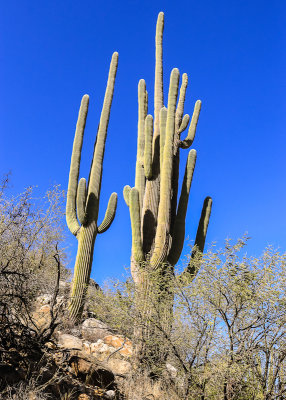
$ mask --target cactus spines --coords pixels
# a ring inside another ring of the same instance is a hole
[[[78,249],[75,263],[73,280],[71,291],[69,308],[71,321],[77,322],[80,319],[84,304],[87,288],[89,283],[92,264],[94,244],[97,234],[105,232],[111,224],[115,216],[117,201],[117,194],[112,192],[103,222],[98,226],[97,219],[98,218],[100,194],[102,175],[102,169],[107,131],[113,94],[118,61],[118,53],[115,52],[112,57],[104,100],[97,135],[88,183],[82,177],[78,183],[83,138],[88,109],[89,99],[89,95],[84,95],[81,102],[76,129],[71,160],[68,188],[66,210],[66,216],[67,224],[70,230],[78,238]]]
[[[170,78],[167,108],[164,107],[163,90],[163,43],[164,15],[161,11],[158,16],[155,41],[156,45],[155,81],[154,90],[154,123],[151,115],[147,115],[147,109],[146,82],[141,79],[138,86],[138,139],[135,184],[135,188],[131,189],[128,185],[124,189],[124,198],[130,210],[133,240],[132,251],[132,263],[148,262],[151,269],[155,270],[162,266],[163,268],[173,267],[179,260],[183,247],[185,235],[185,221],[189,196],[196,160],[196,152],[193,148],[189,153],[179,201],[177,205],[179,174],[179,161],[180,150],[189,148],[194,139],[201,106],[200,99],[195,104],[194,110],[190,123],[190,116],[184,113],[184,107],[188,82],[188,77],[186,73],[183,74],[179,92],[180,73],[176,67],[172,70]],[[195,244],[199,250],[203,251],[212,202],[208,197],[204,204]],[[185,139],[181,140],[180,135],[186,129],[191,122]],[[138,269],[133,266],[132,270],[136,273]],[[133,281],[137,281],[136,276]]]

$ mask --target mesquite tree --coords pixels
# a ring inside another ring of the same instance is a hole
[[[172,69],[170,80],[167,107],[164,108],[163,83],[162,43],[164,23],[164,15],[161,11],[158,17],[156,31],[156,55],[154,101],[154,122],[152,115],[148,115],[148,97],[144,80],[139,80],[138,91],[138,141],[135,180],[135,187],[125,186],[124,191],[124,198],[129,207],[132,231],[132,242],[131,273],[136,286],[138,311],[140,309],[142,324],[135,329],[135,336],[138,340],[137,347],[137,354],[141,361],[145,358],[162,359],[166,357],[167,351],[160,349],[160,341],[155,341],[160,333],[154,331],[154,322],[159,321],[164,334],[168,334],[171,328],[172,322],[173,294],[169,283],[174,273],[174,267],[180,257],[184,243],[185,235],[185,223],[189,194],[196,161],[196,151],[193,149],[189,152],[179,201],[177,201],[178,193],[180,150],[189,148],[192,144],[194,139],[201,106],[200,99],[195,104],[194,111],[189,125],[190,118],[188,114],[184,115],[184,105],[188,79],[187,74],[183,74],[180,92],[178,96],[180,75],[178,69]],[[196,250],[203,252],[212,203],[212,199],[208,196],[204,202],[196,237],[194,250],[188,268],[183,273],[184,278],[192,279],[196,275],[198,263],[194,262]],[[180,136],[182,132],[188,128],[188,133],[183,141]]]
[[[80,319],[84,305],[85,297],[90,278],[93,256],[94,245],[97,233],[103,233],[110,227],[115,215],[117,203],[117,193],[112,193],[108,203],[107,210],[102,224],[97,223],[99,208],[100,193],[102,176],[102,169],[107,131],[113,95],[116,74],[118,62],[118,53],[115,52],[112,57],[103,106],[100,119],[88,183],[88,185],[83,177],[78,182],[81,155],[81,151],[89,101],[89,95],[84,95],[81,102],[76,129],[71,160],[67,197],[66,212],[66,218],[68,227],[78,240],[78,248],[75,265],[70,300],[70,318],[76,322]]]

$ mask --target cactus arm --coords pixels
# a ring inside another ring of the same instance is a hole
[[[142,209],[143,204],[143,200],[145,189],[146,180],[144,170],[144,159],[145,137],[145,133],[144,131],[146,114],[146,98],[147,100],[146,91],[146,87],[145,80],[141,79],[138,85],[138,131],[137,154],[136,167],[135,182],[135,186],[139,192],[140,214]]]
[[[157,229],[155,237],[155,242],[154,251],[150,261],[152,267],[156,269],[166,256],[165,252],[169,245],[170,219],[172,183],[173,157],[173,146],[175,130],[175,115],[178,92],[179,76],[179,69],[174,68],[171,73],[168,99],[166,133],[163,157],[163,167],[161,173],[161,182],[160,199],[158,213],[158,220]]]
[[[98,233],[102,233],[106,231],[110,226],[114,219],[116,211],[117,203],[117,193],[113,192],[110,197],[105,215],[105,216],[102,222],[99,226],[97,230],[98,230]]]
[[[195,242],[195,248],[201,253],[203,253],[204,249],[207,232],[212,206],[212,198],[210,197],[206,197],[204,201],[200,219],[197,231]],[[193,257],[195,253],[193,251]]]
[[[164,13],[160,12],[157,19],[156,32],[155,42],[156,48],[155,52],[156,52],[155,76],[154,97],[154,131],[153,146],[153,150],[157,141],[157,137],[158,137],[160,133],[159,128],[159,123],[160,111],[164,104],[163,87],[163,41],[164,19]]]
[[[145,96],[145,116],[147,116],[148,112],[148,93],[146,89]]]
[[[77,195],[77,204],[76,209],[77,207],[77,213],[79,222],[83,225],[86,223],[86,215],[85,211],[86,203],[86,180],[85,178],[81,178],[78,184]]]
[[[187,279],[190,283],[194,279],[198,272],[201,264],[201,256],[204,250],[205,241],[212,207],[212,197],[206,197],[204,201],[199,223],[196,236],[195,243],[191,256],[191,258],[187,267],[178,278],[181,279]],[[198,259],[196,256],[198,253]]]
[[[88,218],[96,221],[98,216],[98,206],[93,207],[93,201],[89,202],[89,198],[91,195],[99,202],[100,191],[102,175],[102,169],[106,138],[107,132],[114,89],[115,79],[117,70],[118,60],[118,53],[114,51],[110,65],[108,80],[103,104],[97,136],[95,148],[92,163],[89,180],[88,187],[88,202],[87,206]]]
[[[68,227],[72,234],[77,235],[80,228],[76,215],[76,197],[78,182],[80,164],[81,154],[82,145],[87,114],[88,113],[89,95],[84,95],[82,99],[78,116],[75,135],[74,140],[70,167],[68,189],[67,193],[66,214],[66,219]]]
[[[178,133],[179,135],[186,129],[188,125],[190,120],[190,116],[187,114],[185,114],[181,123],[178,129]]]
[[[165,139],[166,130],[167,112],[167,108],[163,107],[160,111],[160,170],[162,170],[163,164],[163,158]]]
[[[123,190],[123,196],[126,203],[129,208],[130,202],[130,195],[131,187],[128,185],[126,185]]]
[[[176,119],[175,121],[176,131],[178,131],[182,121],[184,111],[184,107],[186,92],[187,87],[188,83],[188,77],[186,73],[185,72],[182,76],[182,82],[180,90],[179,98],[176,113]]]
[[[152,147],[153,127],[153,119],[152,115],[148,115],[145,119],[145,139],[144,160],[144,169],[145,175],[147,179],[151,179],[152,177]]]
[[[181,141],[180,146],[180,147],[184,149],[189,148],[192,144],[193,143],[196,131],[196,129],[199,117],[201,108],[201,101],[199,100],[197,100],[195,104],[194,110],[191,121],[187,137],[183,140]]]
[[[185,222],[187,210],[189,195],[195,167],[196,159],[196,151],[193,149],[189,152],[185,170],[185,171],[178,208],[173,231],[172,238],[173,236],[172,246],[169,253],[168,260],[171,265],[175,265],[178,261],[181,255],[184,243],[185,233]]]
[[[132,188],[130,192],[130,207],[129,205],[130,213],[131,224],[132,234],[132,254],[136,262],[140,262],[144,261],[144,255],[142,246],[141,233],[140,209],[139,193],[136,188]]]

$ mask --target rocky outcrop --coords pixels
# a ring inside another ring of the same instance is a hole
[[[94,318],[87,318],[83,323],[81,327],[81,334],[83,338],[87,340],[92,342],[96,342],[97,340],[102,339],[106,336],[112,334],[112,333],[107,325],[102,322],[101,321]]]
[[[57,342],[61,349],[65,351],[70,350],[70,355],[78,358],[80,365],[86,365],[86,373],[88,374],[92,365],[99,365],[111,371],[115,375],[123,376],[129,373],[131,368],[130,358],[132,354],[132,344],[130,340],[122,336],[108,335],[94,342],[90,342],[85,339],[82,339],[72,335],[59,332],[58,335]],[[76,368],[72,365],[70,366],[75,374],[77,372]]]

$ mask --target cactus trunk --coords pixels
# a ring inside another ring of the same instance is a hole
[[[75,263],[74,272],[73,282],[72,287],[70,298],[70,303],[69,307],[70,311],[70,318],[75,321],[81,316],[83,309],[87,290],[89,283],[92,263],[93,259],[93,255],[94,245],[97,233],[97,227],[95,222],[93,221],[90,225],[82,227],[79,234],[78,243],[78,249]]]

